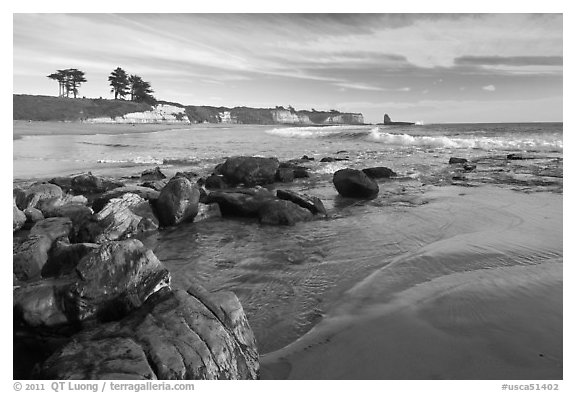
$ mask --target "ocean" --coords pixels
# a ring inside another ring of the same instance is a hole
[[[286,227],[262,226],[255,220],[212,218],[159,231],[141,239],[172,272],[173,286],[184,287],[196,281],[210,290],[231,290],[239,297],[256,336],[264,367],[264,377],[307,378],[369,378],[392,379],[527,377],[531,379],[562,379],[562,265],[563,123],[520,123],[516,124],[438,124],[411,126],[341,126],[307,127],[232,125],[196,125],[186,128],[146,133],[79,135],[29,135],[13,141],[14,183],[19,184],[56,176],[91,171],[96,174],[126,178],[158,165],[167,176],[186,169],[209,176],[215,165],[234,155],[273,156],[285,161],[306,155],[316,160],[302,164],[310,169],[310,178],[270,186],[304,192],[321,198],[328,211],[328,218]],[[430,370],[395,368],[391,360],[381,362],[389,367],[384,371],[375,366],[340,368],[323,362],[330,356],[346,356],[348,364],[374,362],[374,355],[349,359],[350,347],[343,344],[346,332],[354,332],[359,347],[370,340],[360,337],[371,330],[365,326],[390,326],[386,343],[375,341],[373,345],[408,353],[407,357],[430,365]],[[359,168],[386,166],[398,173],[395,178],[379,180],[380,194],[373,200],[355,200],[339,197],[331,181],[333,172],[346,167]],[[438,342],[447,341],[439,355],[422,349],[425,345],[407,334],[415,326]],[[460,165],[448,165],[450,157],[466,158],[475,168],[465,172]],[[390,315],[419,322],[408,327],[393,325]],[[306,349],[315,354],[316,366],[306,366]],[[319,162],[324,157],[340,158],[331,162]],[[521,159],[506,159],[510,153]]]

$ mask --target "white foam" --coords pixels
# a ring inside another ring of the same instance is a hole
[[[266,131],[266,133],[283,137],[308,138],[322,137],[327,135],[332,134],[336,131],[340,131],[349,129],[349,126],[343,126],[339,125],[337,126],[332,126],[316,127],[312,126],[308,127],[291,127],[271,129]]]

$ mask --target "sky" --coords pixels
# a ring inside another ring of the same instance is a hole
[[[119,67],[150,82],[157,99],[192,105],[270,107],[291,105],[297,109],[335,110],[363,113],[366,122],[381,122],[385,112],[397,121],[445,122],[503,122],[562,121],[563,87],[563,18],[561,14],[198,14],[30,14],[13,14],[13,92],[17,94],[58,95],[58,83],[46,77],[58,69],[77,68],[85,72],[87,81],[80,88],[79,96],[113,98],[107,78],[112,70]]]

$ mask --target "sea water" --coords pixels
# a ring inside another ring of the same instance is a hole
[[[481,198],[472,206],[456,205],[438,195],[438,190],[454,188],[463,195],[469,190],[487,190],[486,195],[524,196],[537,204],[552,203],[560,214],[552,225],[556,235],[562,233],[561,206],[563,187],[563,148],[562,123],[531,123],[527,124],[453,124],[413,126],[348,126],[302,127],[230,125],[206,127],[199,124],[190,128],[138,134],[25,136],[14,141],[14,181],[22,183],[58,175],[68,175],[85,171],[117,177],[134,175],[156,166],[169,175],[182,170],[193,170],[201,176],[210,174],[215,165],[234,155],[273,156],[285,160],[307,156],[315,159],[302,164],[309,169],[310,177],[285,184],[274,184],[271,188],[285,188],[320,197],[328,211],[328,218],[286,227],[262,226],[256,220],[214,218],[167,229],[141,238],[171,270],[174,286],[185,288],[192,282],[198,282],[210,290],[231,290],[239,297],[255,332],[260,352],[266,353],[280,349],[301,337],[335,309],[362,283],[388,266],[395,266],[385,280],[386,290],[376,290],[385,297],[438,277],[478,270],[562,262],[561,235],[559,243],[549,244],[533,241],[539,237],[537,224],[531,227],[530,238],[519,241],[510,233],[530,212],[513,213],[500,205],[482,204]],[[397,173],[396,178],[379,180],[379,196],[371,200],[354,200],[339,197],[331,181],[333,172],[348,167],[360,169],[375,166],[389,167]],[[446,257],[463,234],[480,235],[484,242],[468,241],[466,251],[478,257],[466,261]],[[466,158],[477,168],[465,172],[461,165],[448,165],[450,157]],[[510,242],[498,242],[498,235],[488,235],[494,230],[507,234]],[[319,162],[324,156],[341,159],[333,162]],[[524,159],[518,160],[506,159],[513,152]]]

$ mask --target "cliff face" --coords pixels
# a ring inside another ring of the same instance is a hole
[[[120,100],[92,99],[72,99],[43,96],[13,95],[13,120],[55,121],[82,121],[92,123],[211,123],[238,124],[260,124],[264,125],[285,124],[308,125],[355,124],[364,124],[362,113],[343,113],[333,110],[328,112],[287,109],[282,107],[270,108],[259,108],[237,107],[233,108],[202,106],[185,106],[181,104],[161,101],[156,106]]]

